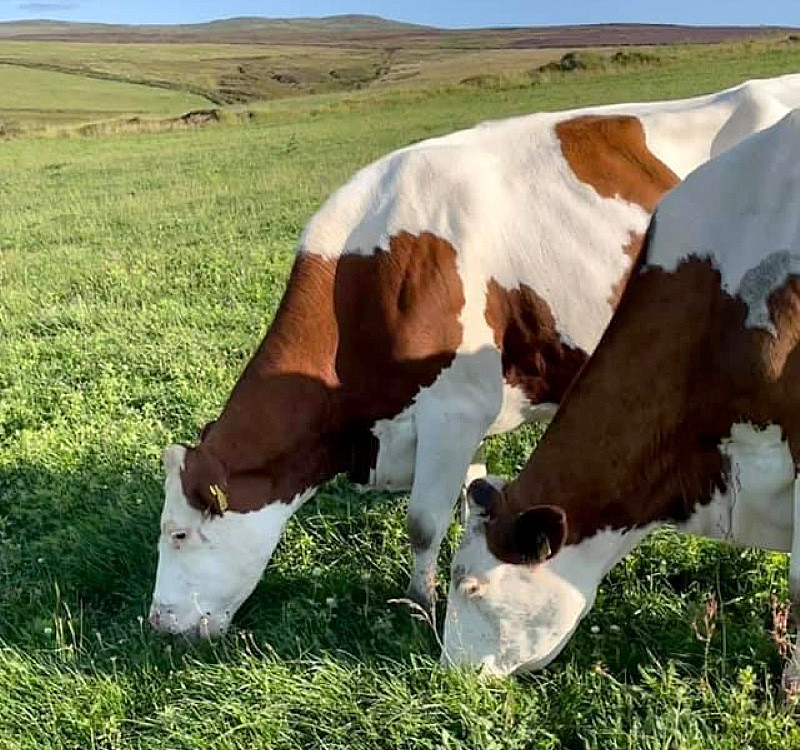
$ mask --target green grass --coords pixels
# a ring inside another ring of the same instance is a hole
[[[291,523],[266,576],[236,619],[235,631],[219,643],[196,647],[151,636],[143,622],[154,574],[161,493],[160,451],[171,440],[192,441],[203,421],[215,415],[275,311],[301,229],[322,200],[356,169],[393,148],[488,117],[584,103],[683,95],[727,85],[749,75],[798,70],[800,56],[793,46],[774,52],[684,61],[652,70],[556,77],[551,84],[317,97],[265,106],[254,124],[186,131],[61,140],[21,139],[4,143],[0,157],[0,557],[0,749],[37,748],[703,748],[798,748],[797,716],[779,703],[780,663],[768,633],[770,593],[786,597],[785,558],[659,532],[617,568],[602,587],[597,605],[554,666],[526,680],[485,681],[468,671],[446,672],[438,667],[435,637],[386,601],[403,593],[410,567],[402,498],[358,495],[334,481]],[[536,441],[535,430],[491,441],[490,464],[494,471],[514,473]],[[706,644],[692,630],[711,592],[724,604],[715,631]]]
[[[182,91],[175,91],[116,81],[94,79],[46,70],[29,69],[11,65],[0,64],[0,128],[13,131],[43,121],[49,124],[75,123],[128,116],[147,116],[157,118],[175,117],[188,110],[210,106],[207,99]]]

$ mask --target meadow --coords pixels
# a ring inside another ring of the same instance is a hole
[[[491,117],[600,102],[675,97],[710,91],[748,78],[800,70],[800,45],[762,43],[677,52],[668,64],[540,78],[507,77],[480,83],[321,95],[254,105],[252,118],[186,130],[70,138],[18,138],[0,145],[0,750],[44,748],[499,748],[796,749],[800,744],[796,710],[781,704],[779,656],[770,632],[772,601],[787,599],[786,558],[659,531],[613,571],[601,589],[596,606],[553,666],[525,679],[486,680],[471,671],[441,669],[435,633],[386,600],[403,595],[410,568],[402,496],[356,495],[343,481],[333,481],[290,523],[271,565],[228,636],[216,643],[195,645],[152,635],[145,621],[155,569],[162,475],[159,455],[166,443],[195,441],[200,426],[215,416],[277,307],[299,233],[323,199],[359,167],[394,148]],[[513,475],[536,443],[536,428],[490,441],[490,470]],[[455,525],[443,555],[439,588],[445,595],[448,557],[459,534]]]

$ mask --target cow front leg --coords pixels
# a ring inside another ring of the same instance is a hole
[[[792,628],[790,639],[788,659],[782,677],[784,696],[787,700],[797,700],[800,696],[800,645],[797,633],[800,620],[800,478],[796,478],[794,484],[792,542],[790,555],[789,574],[790,609]]]
[[[439,550],[452,518],[453,507],[458,499],[473,458],[492,420],[491,415],[429,399],[417,413],[417,443],[415,473],[408,509],[408,533],[414,557],[414,564],[407,596],[434,615],[437,561]]]

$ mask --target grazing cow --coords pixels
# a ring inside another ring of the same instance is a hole
[[[662,200],[649,227],[648,240],[608,330],[566,396],[545,435],[519,477],[504,486],[479,478],[468,490],[474,513],[453,563],[442,658],[448,663],[479,663],[498,673],[540,668],[556,656],[591,606],[602,577],[652,530],[668,522],[684,531],[748,546],[792,553],[789,580],[793,607],[800,606],[800,485],[796,478],[800,449],[800,109],[698,169]],[[800,686],[796,663],[785,682]]]
[[[151,622],[160,631],[212,634],[222,631],[260,578],[288,518],[328,479],[344,471],[359,483],[395,490],[410,488],[408,529],[416,560],[409,594],[432,607],[437,553],[473,458],[485,435],[510,430],[525,421],[549,415],[603,332],[622,291],[657,200],[695,166],[778,119],[800,100],[800,75],[747,83],[722,93],[685,100],[538,114],[491,123],[401,149],[365,168],[328,200],[305,228],[283,300],[264,339],[235,386],[219,418],[204,430],[197,447],[172,446],[165,451],[166,484]]]

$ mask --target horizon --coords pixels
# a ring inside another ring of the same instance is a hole
[[[608,20],[601,22],[596,21],[530,24],[493,24],[482,26],[444,26],[404,20],[372,13],[342,13],[313,16],[304,15],[298,16],[237,15],[221,16],[198,21],[154,22],[123,22],[67,19],[50,17],[32,17],[9,19],[0,19],[0,25],[34,23],[53,23],[83,25],[152,27],[162,27],[197,26],[223,22],[251,20],[264,21],[306,21],[329,20],[351,17],[379,19],[383,21],[448,31],[529,28],[591,26],[661,26],[711,28],[715,27],[748,28],[800,28],[800,20],[797,26],[790,23],[709,23]]]
[[[730,0],[726,2],[697,3],[693,0],[675,0],[667,5],[643,8],[639,0],[575,0],[571,3],[536,7],[522,6],[514,0],[496,0],[491,4],[464,3],[459,0],[442,0],[436,4],[421,0],[407,0],[402,6],[385,0],[273,0],[269,3],[259,0],[195,0],[190,5],[178,0],[162,0],[158,3],[137,3],[129,0],[107,3],[102,0],[0,0],[0,23],[25,21],[88,23],[111,25],[161,26],[193,25],[240,18],[255,18],[273,20],[317,19],[347,15],[369,16],[441,29],[467,29],[620,24],[689,26],[800,27],[800,5],[790,0],[774,0],[769,4],[754,4],[748,0]]]

